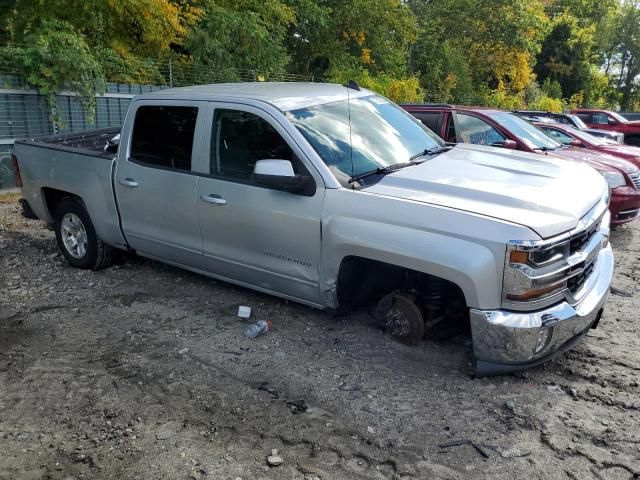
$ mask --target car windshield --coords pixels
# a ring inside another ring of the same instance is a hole
[[[601,146],[610,144],[611,143],[602,138],[597,137],[586,132],[570,126],[565,126],[566,131],[572,136],[588,144]]]
[[[617,121],[620,123],[627,123],[630,121],[628,120],[619,114],[615,112],[609,111],[611,112],[606,112]]]
[[[525,143],[532,149],[553,150],[561,147],[561,144],[551,138],[539,128],[517,116],[508,112],[489,112],[487,115]]]
[[[581,118],[576,115],[567,115],[567,117],[571,119],[576,128],[581,129],[585,129],[589,128],[587,126]]]
[[[444,142],[421,123],[396,105],[382,97],[375,95],[361,97],[345,100],[289,111],[287,116],[303,135],[322,159],[330,168],[340,183],[347,187],[349,179],[370,171],[409,161],[410,157],[425,150],[444,147]]]

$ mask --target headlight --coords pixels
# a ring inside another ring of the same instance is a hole
[[[600,172],[606,180],[609,185],[611,189],[626,185],[626,181],[622,173],[616,172]]]
[[[507,265],[505,270],[504,299],[510,302],[531,302],[554,294],[566,288],[568,271],[569,267],[565,260],[569,254],[569,241],[541,248],[524,251],[511,246],[509,248]]]

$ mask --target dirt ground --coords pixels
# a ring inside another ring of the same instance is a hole
[[[59,253],[52,233],[41,223],[23,220],[14,201],[0,199],[0,479],[233,479],[451,479],[462,478],[627,479],[640,477],[640,362],[638,316],[640,301],[638,256],[640,224],[618,228],[611,236],[616,255],[615,285],[633,296],[612,295],[599,328],[590,333],[582,345],[553,362],[521,374],[485,379],[471,379],[471,341],[463,338],[442,342],[425,341],[416,348],[397,344],[371,323],[365,311],[335,320],[328,314],[129,255],[113,267],[96,273],[70,268]],[[273,320],[273,330],[251,340],[242,335],[245,321],[236,316],[238,305],[251,305],[255,318]],[[284,459],[281,466],[268,467],[266,457],[276,448]]]

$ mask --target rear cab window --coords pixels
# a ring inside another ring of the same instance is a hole
[[[195,132],[198,113],[198,106],[141,105],[136,111],[131,141],[130,158],[134,162],[144,164],[145,166],[186,171],[191,171]]]

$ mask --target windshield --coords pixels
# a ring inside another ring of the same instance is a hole
[[[615,112],[609,111],[611,112],[606,112],[617,121],[620,123],[627,123],[630,121],[628,120],[619,114]]]
[[[443,141],[402,109],[384,98],[376,95],[366,97],[352,98],[350,103],[346,100],[290,111],[287,116],[303,135],[322,159],[327,164],[341,184],[347,187],[349,178],[377,169],[408,161],[410,157],[426,149],[444,147]],[[349,126],[349,116],[351,121],[351,132]]]
[[[489,112],[487,115],[525,143],[532,149],[540,149],[547,150],[560,148],[561,144],[552,139],[545,133],[537,127],[517,116],[508,112]]]
[[[581,118],[576,115],[567,115],[567,117],[571,119],[577,129],[587,129],[588,127]]]
[[[569,134],[581,140],[586,143],[593,145],[607,145],[611,143],[602,138],[597,137],[586,132],[570,126],[563,127],[569,132]]]

